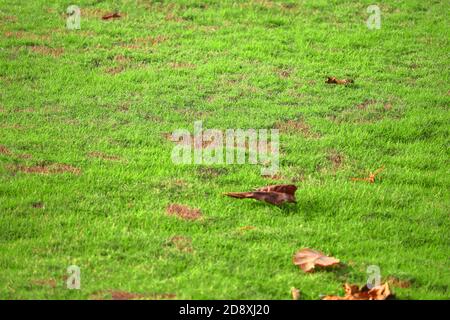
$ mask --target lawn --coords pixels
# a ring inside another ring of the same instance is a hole
[[[369,265],[379,266],[383,283],[388,280],[397,299],[448,299],[450,279],[449,114],[449,1],[380,1],[381,29],[367,28],[369,1],[334,0],[296,1],[143,1],[43,1],[0,0],[0,299],[89,299],[112,296],[112,292],[158,299],[291,299],[291,287],[299,288],[302,299],[318,299],[327,294],[343,294],[343,283],[365,284]],[[202,121],[204,128],[280,129],[280,166],[276,176],[261,176],[260,164],[173,164],[171,156],[175,144],[166,136],[178,128],[193,131],[195,121]],[[276,206],[253,200],[224,197],[225,192],[248,191],[271,184],[295,184],[297,202]],[[313,248],[341,260],[341,267],[305,273],[291,261],[300,248]],[[173,203],[201,210],[201,219],[189,220],[166,214],[166,208]],[[81,29],[66,28],[66,8],[73,3],[81,9]],[[81,290],[67,289],[67,267],[77,265],[81,272]],[[324,83],[328,76],[355,80],[351,85],[336,85]],[[363,178],[384,165],[374,183],[351,180],[355,177]],[[121,18],[102,20],[103,14],[120,12]]]

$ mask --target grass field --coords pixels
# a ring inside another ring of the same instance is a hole
[[[343,294],[342,283],[365,284],[368,265],[379,265],[383,281],[389,281],[397,299],[448,299],[450,279],[449,162],[449,1],[381,1],[381,29],[368,30],[366,23],[370,1],[333,0],[299,1],[86,1],[0,0],[0,299],[85,299],[107,296],[113,291],[141,294],[146,297],[188,299],[291,299],[290,287],[299,288],[302,299],[320,299],[322,294]],[[280,128],[280,169],[276,177],[261,177],[259,165],[174,165],[170,157],[174,145],[165,135],[177,129],[193,130],[194,121],[202,120],[204,128]],[[251,190],[261,186],[283,183],[297,184],[297,203],[278,207],[252,200],[238,200],[222,196],[226,192]],[[344,267],[305,274],[291,262],[294,253],[304,247],[320,250],[341,260]],[[202,210],[202,219],[190,221],[167,215],[166,208],[173,202]],[[66,29],[66,9],[71,3],[81,7],[81,30]],[[81,271],[81,290],[66,289],[67,266],[78,265]],[[372,184],[350,179],[364,176],[384,165],[385,169]],[[326,76],[355,79],[351,86],[325,84]],[[116,11],[122,14],[120,19],[102,20],[102,15]]]

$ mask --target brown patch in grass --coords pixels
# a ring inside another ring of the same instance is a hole
[[[45,46],[33,46],[30,48],[32,52],[47,56],[57,57],[61,56],[64,52],[64,49],[62,48],[52,48]]]
[[[44,208],[44,203],[42,202],[33,202],[32,205],[33,208],[40,209]]]
[[[184,20],[183,18],[172,12],[170,12],[166,14],[165,19],[167,21],[179,22],[183,22]]]
[[[411,281],[407,280],[403,280],[393,276],[389,276],[391,277],[388,277],[387,282],[393,286],[400,288],[409,288],[411,285]]]
[[[320,138],[320,134],[315,132],[312,132],[311,127],[302,119],[299,119],[295,120],[289,120],[282,122],[278,122],[275,124],[275,128],[280,130],[283,133],[300,133],[306,138]]]
[[[31,154],[27,154],[25,153],[23,154],[18,154],[17,157],[21,159],[26,159],[24,160],[28,159],[31,159],[33,156]]]
[[[242,226],[244,227],[239,227],[238,230],[242,232],[243,231],[255,230],[257,228],[253,226]]]
[[[360,104],[358,105],[357,106],[358,109],[363,110],[365,109],[370,105],[376,104],[376,100],[370,99],[368,99],[366,100]]]
[[[101,152],[95,151],[88,153],[88,156],[93,158],[97,158],[105,160],[116,161],[121,160],[121,157],[112,155],[109,155]]]
[[[347,108],[343,110],[336,114],[332,114],[328,116],[328,119],[338,124],[347,122],[361,124],[369,124],[377,122],[382,120],[387,117],[394,119],[398,119],[401,118],[402,114],[401,110],[394,110],[391,102],[387,102],[383,103],[378,101],[372,100],[366,100],[355,108]]]
[[[22,165],[17,165],[9,166],[9,169],[15,172],[18,171],[25,173],[34,174],[54,174],[69,173],[77,175],[81,173],[81,169],[65,164],[55,163],[53,164],[46,164],[30,166]]]
[[[125,66],[121,65],[113,67],[110,68],[107,68],[105,72],[112,75],[115,75],[122,72],[124,69],[125,71]]]
[[[292,71],[293,70],[284,69],[283,70],[279,70],[278,73],[278,75],[282,78],[287,78],[291,75]]]
[[[196,65],[190,63],[182,62],[172,62],[168,64],[170,65],[169,66],[174,69],[192,69],[196,67]]]
[[[8,155],[11,155],[11,151],[9,149],[2,145],[0,145],[0,154],[6,155],[10,156]]]
[[[191,252],[193,251],[192,244],[192,239],[188,237],[182,236],[174,236],[169,239],[168,240],[167,245],[172,246],[173,246],[178,250],[182,252]]]
[[[168,215],[172,216],[174,215],[185,220],[196,220],[201,218],[202,216],[201,211],[198,209],[193,209],[183,205],[177,204],[171,204],[167,207],[166,211]]]
[[[30,282],[34,285],[41,286],[46,286],[52,288],[56,288],[57,284],[57,282],[56,280],[52,278],[53,279],[39,279],[33,280]]]
[[[198,174],[204,178],[214,178],[228,173],[228,170],[225,168],[219,168],[205,167],[201,167],[197,169]]]
[[[6,38],[22,39],[32,41],[47,41],[51,39],[51,35],[39,35],[32,33],[24,31],[7,31],[3,33]]]
[[[17,108],[12,111],[15,113],[33,113],[36,111],[33,108],[29,107],[27,108],[17,109]]]
[[[165,42],[168,38],[168,37],[160,35],[159,35],[155,37],[151,36],[143,37],[134,39],[131,43],[123,43],[122,42],[121,47],[134,50],[137,49],[143,49],[154,46],[158,45],[163,42]]]
[[[199,143],[195,144],[194,137],[193,135],[190,136],[191,148],[200,149],[205,148],[209,146],[214,142],[211,141],[202,139],[201,144]],[[165,139],[169,141],[174,142],[180,145],[187,145],[189,144],[188,141],[180,138],[180,140],[178,141],[174,139],[173,138],[171,133],[164,133],[162,134]]]
[[[160,294],[154,293],[133,293],[124,291],[116,290],[107,290],[103,291],[100,291],[93,294],[88,298],[91,300],[156,300],[171,299],[175,299],[177,295],[170,293],[164,293]]]
[[[264,178],[272,180],[284,180],[284,177],[282,175],[278,174],[274,175],[263,175]]]
[[[334,150],[332,151],[331,151],[327,157],[327,158],[332,164],[334,171],[335,171],[340,168],[344,160],[344,156],[336,151]]]
[[[107,14],[108,12],[104,10],[96,8],[81,8],[81,17],[92,18],[100,18]]]

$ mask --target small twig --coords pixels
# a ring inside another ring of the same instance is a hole
[[[383,166],[379,168],[373,172],[370,172],[369,176],[365,178],[351,178],[352,181],[366,181],[370,183],[374,183],[375,181],[376,176],[384,170],[384,164]]]

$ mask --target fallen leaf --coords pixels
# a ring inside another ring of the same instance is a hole
[[[336,84],[345,85],[354,83],[355,82],[351,79],[338,79],[335,77],[327,77],[326,83],[331,84]]]
[[[110,13],[103,16],[102,17],[103,20],[107,20],[117,18],[121,18],[121,15],[120,14],[116,12],[117,13]]]
[[[295,300],[300,300],[300,290],[295,288],[294,286],[293,288],[291,288],[292,299]]]
[[[293,258],[293,263],[301,268],[305,272],[309,272],[313,271],[316,266],[323,267],[328,267],[336,265],[340,263],[340,260],[333,257],[329,257],[319,251],[307,248],[304,248],[295,254]]]
[[[188,220],[195,220],[201,218],[202,215],[200,210],[198,209],[193,209],[183,205],[177,204],[172,204],[167,207],[166,211],[167,211],[168,215],[175,215],[183,219]]]
[[[384,170],[384,166],[382,166],[374,172],[370,172],[369,176],[365,178],[351,178],[352,181],[366,181],[370,183],[374,183],[375,181],[376,175],[377,175]]]
[[[250,198],[269,203],[275,205],[280,205],[286,202],[291,202],[296,203],[295,194],[297,187],[294,185],[272,185],[266,187],[260,188],[253,192],[235,192],[225,193],[225,195],[230,197],[243,199],[244,198]]]
[[[344,284],[345,294],[343,297],[339,296],[326,296],[321,300],[385,300],[392,296],[388,283],[386,282],[385,284],[378,286],[374,287],[370,290],[366,285],[360,289],[357,285]]]

